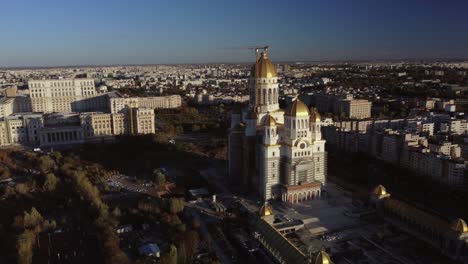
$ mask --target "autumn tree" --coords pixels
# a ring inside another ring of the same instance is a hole
[[[37,234],[41,232],[45,228],[55,228],[55,222],[48,221],[44,222],[42,215],[37,211],[35,207],[32,207],[30,212],[25,211],[22,216],[15,217],[14,227],[24,228],[24,232],[18,236],[16,243],[17,252],[18,258],[18,263],[23,264],[30,264],[32,261],[33,252],[33,248]]]
[[[176,263],[180,264],[184,264],[188,263],[188,260],[186,250],[186,246],[183,242],[179,244],[177,248],[177,252],[178,256],[177,255],[178,262]]]
[[[178,251],[176,246],[172,244],[171,245],[168,252],[163,253],[161,256],[160,263],[163,264],[177,264],[178,262]]]
[[[33,231],[27,230],[25,232],[20,235],[17,239],[17,245],[18,263],[21,264],[28,264],[32,263],[33,249],[33,247],[35,239],[35,235]]]
[[[6,179],[11,177],[11,173],[9,168],[8,167],[4,167],[2,171],[1,169],[0,176],[0,180]]]
[[[2,196],[3,199],[7,199],[7,198],[15,196],[16,194],[15,188],[11,187],[12,186],[7,186],[4,191],[3,195]]]
[[[50,192],[55,190],[57,185],[58,181],[57,177],[52,173],[48,173],[46,176],[46,178],[43,185],[43,190],[46,191]]]
[[[38,161],[39,168],[43,173],[47,173],[48,172],[54,168],[56,164],[54,160],[49,156],[41,156]]]
[[[184,206],[183,202],[181,198],[177,198],[173,197],[169,199],[169,212],[173,214],[177,214],[183,211],[184,207]]]
[[[57,162],[58,162],[63,158],[62,154],[58,151],[54,151],[49,155]]]
[[[24,219],[24,228],[29,229],[34,229],[38,226],[42,225],[43,221],[43,217],[42,216],[37,210],[35,207],[32,207],[30,212],[25,211],[23,219]]]
[[[105,263],[120,264],[124,264],[129,263],[128,256],[120,249],[119,244],[120,241],[115,229],[118,223],[109,211],[107,204],[105,204],[101,198],[98,188],[92,184],[83,170],[80,169],[76,171],[68,171],[70,177],[71,177],[76,189],[90,206],[96,210],[98,216],[94,223],[96,227],[100,230],[101,240],[103,244],[103,249],[105,253]]]
[[[23,195],[29,192],[29,190],[28,186],[24,183],[18,183],[15,187],[15,189],[16,193],[20,194],[24,194]]]
[[[162,171],[160,170],[162,169],[155,169],[153,172],[153,177],[156,184],[160,186],[164,185],[166,182],[166,177]]]

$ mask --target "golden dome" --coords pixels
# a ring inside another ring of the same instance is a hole
[[[380,185],[379,185],[376,187],[375,188],[373,192],[374,194],[379,196],[384,195],[388,194],[387,193],[387,192],[384,186]]]
[[[332,262],[328,254],[324,251],[320,251],[316,258],[315,264],[332,264]]]
[[[452,222],[451,229],[459,233],[463,234],[468,232],[468,226],[466,222],[463,219],[459,218]]]
[[[312,122],[320,122],[321,120],[321,116],[317,110],[316,108],[312,107],[310,113],[311,113],[310,120]]]
[[[260,209],[259,212],[259,216],[262,217],[273,215],[273,210],[270,205],[269,206],[266,202]]]
[[[262,52],[257,62],[252,68],[252,77],[261,78],[270,78],[277,77],[277,74],[276,67],[267,57],[266,52]]]
[[[276,126],[277,123],[276,122],[275,118],[273,117],[269,114],[265,116],[263,121],[263,125],[266,126]]]
[[[303,102],[298,99],[296,99],[287,109],[286,111],[286,115],[294,117],[307,117],[309,116],[309,112],[308,108]]]

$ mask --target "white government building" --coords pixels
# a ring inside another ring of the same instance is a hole
[[[35,146],[50,146],[71,144],[110,138],[116,135],[143,134],[155,133],[155,118],[154,109],[161,108],[175,108],[181,106],[181,97],[177,95],[157,97],[125,97],[117,93],[97,93],[93,79],[56,79],[52,80],[29,80],[29,97],[20,96],[5,98],[0,98],[0,145],[20,144]]]

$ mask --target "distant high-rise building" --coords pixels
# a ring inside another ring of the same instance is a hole
[[[362,99],[354,99],[352,95],[341,96],[318,93],[313,95],[316,106],[319,112],[331,112],[337,115],[344,115],[344,117],[352,119],[363,119],[371,117],[372,102]]]

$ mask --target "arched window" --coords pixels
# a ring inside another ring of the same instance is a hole
[[[268,89],[268,103],[271,104],[272,104],[273,99],[272,98],[272,90],[270,89]]]
[[[263,96],[261,102],[262,104],[266,104],[266,90],[263,90]]]

